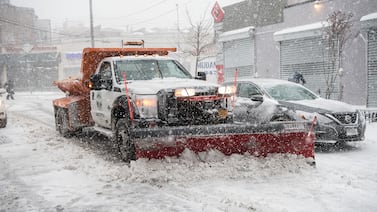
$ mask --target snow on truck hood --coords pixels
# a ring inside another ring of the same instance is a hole
[[[327,113],[354,112],[357,110],[348,104],[343,102],[332,100],[320,98],[316,98],[318,99],[310,100],[289,101],[281,101],[282,104],[292,106],[296,109],[297,109],[309,112]]]
[[[162,79],[144,80],[130,81],[127,85],[131,92],[137,94],[155,94],[159,91],[163,89],[185,88],[202,87],[218,87],[219,85],[205,81],[202,80],[190,79],[168,78],[167,78]]]

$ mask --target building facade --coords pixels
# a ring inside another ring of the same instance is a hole
[[[52,83],[58,76],[58,68],[60,61],[60,54],[56,46],[51,46],[51,20],[39,19],[32,8],[18,7],[10,4],[9,0],[0,0],[0,87],[8,80],[14,80],[16,90],[24,90],[49,89],[53,87]]]
[[[331,13],[337,10],[353,14],[351,32],[351,36],[346,44],[342,60],[342,66],[337,75],[331,99],[340,99],[346,102],[359,105],[377,106],[374,102],[376,97],[374,81],[371,77],[375,72],[373,66],[375,58],[373,49],[375,44],[370,41],[374,39],[373,31],[374,25],[369,23],[374,21],[374,17],[368,19],[369,26],[363,27],[363,17],[377,12],[377,1],[373,0],[268,0],[261,1],[254,0],[247,0],[223,8],[225,15],[221,23],[215,23],[215,27],[219,49],[218,62],[224,65],[224,75],[226,80],[231,80],[234,76],[235,71],[237,67],[239,77],[251,77],[255,76],[262,77],[287,79],[292,76],[295,71],[301,72],[306,79],[308,88],[324,97],[326,89],[325,71],[328,54],[324,52],[323,30],[326,25],[326,20]]]

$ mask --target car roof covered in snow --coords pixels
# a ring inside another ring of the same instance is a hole
[[[299,86],[300,86],[299,84],[295,83],[285,80],[270,78],[241,78],[236,80],[238,81],[236,82],[252,82],[262,87],[269,87],[277,85],[286,84],[295,84]],[[232,83],[235,81],[228,80],[230,81],[226,81],[225,83]]]

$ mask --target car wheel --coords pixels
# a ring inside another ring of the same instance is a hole
[[[136,160],[136,151],[135,146],[129,135],[130,133],[129,124],[128,120],[124,119],[119,119],[117,122],[115,129],[115,137],[118,147],[120,155],[122,160],[126,162],[130,162],[132,160]]]
[[[56,130],[64,137],[69,137],[71,134],[69,129],[69,125],[68,114],[66,110],[62,108],[59,108],[56,114],[55,122],[56,124]]]
[[[0,121],[0,128],[5,128],[7,124],[7,118],[6,118]]]

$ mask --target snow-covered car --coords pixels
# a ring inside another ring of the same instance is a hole
[[[5,104],[5,100],[4,100],[3,96],[6,92],[5,89],[1,88],[0,91],[0,128],[2,128],[6,127],[7,121],[7,116]]]
[[[247,83],[240,82],[237,86],[236,93],[234,99],[233,108],[233,120],[236,122],[241,122],[249,124],[253,124],[257,125],[276,121],[296,121],[296,116],[293,111],[282,105],[277,101],[271,98],[264,93],[261,89],[254,85]],[[226,86],[230,86],[234,87],[232,82],[228,82],[223,84]]]
[[[290,119],[312,121],[316,115],[317,119],[314,129],[317,143],[342,143],[350,141],[359,141],[364,140],[364,135],[366,126],[366,122],[363,113],[352,106],[344,102],[326,99],[322,98],[302,85],[284,80],[274,79],[250,78],[246,79],[239,79],[237,82],[237,96],[234,111],[236,121],[240,117],[249,120],[253,118],[257,120],[275,117],[278,119]],[[239,107],[241,101],[241,106],[245,101],[252,105],[248,111],[245,107]],[[280,113],[280,118],[276,115]],[[230,84],[233,82],[229,82],[225,84]]]

